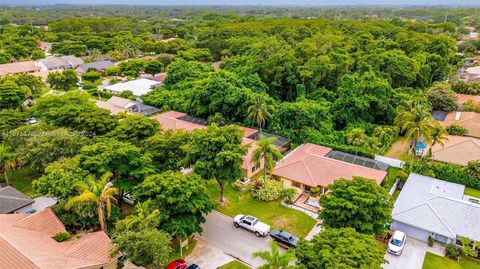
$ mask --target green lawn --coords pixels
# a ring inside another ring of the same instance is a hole
[[[235,190],[229,183],[225,188],[225,196],[228,202],[228,204],[224,206],[219,205],[220,194],[220,190],[216,181],[209,181],[207,184],[207,188],[209,195],[217,205],[216,210],[232,217],[236,216],[238,214],[248,214],[257,217],[261,221],[266,223],[275,228],[286,230],[297,236],[302,237],[306,236],[316,223],[316,220],[304,213],[300,211],[288,208],[280,204],[280,201],[266,202],[253,199],[249,191],[241,191]]]
[[[470,258],[462,258],[460,262],[457,262],[448,258],[439,256],[433,253],[427,252],[425,258],[422,268],[423,269],[476,269],[480,268],[480,261],[475,260]]]
[[[248,269],[251,268],[242,263],[238,261],[233,261],[229,263],[217,268],[218,269]]]
[[[480,198],[480,190],[475,189],[467,187],[466,186],[464,194],[467,195],[475,197]]]
[[[399,189],[398,191],[397,189],[392,195],[390,199],[394,204],[395,201],[398,197],[400,193]]]
[[[32,186],[32,181],[40,177],[42,175],[34,169],[30,168],[22,168],[17,170],[9,171],[8,177],[9,175],[10,184],[15,188],[21,192],[31,197],[34,197],[34,194]]]
[[[174,251],[170,256],[169,260],[172,261],[180,258],[184,258],[193,252],[194,249],[197,243],[198,242],[194,239],[190,239],[190,243],[187,247],[182,249],[182,254],[184,255],[180,255],[180,251],[179,247],[178,242],[177,240],[174,240],[172,247],[174,250]]]
[[[390,166],[388,169],[388,173],[386,177],[381,184],[385,189],[390,190],[393,185],[395,182],[397,173],[401,170],[400,168],[392,167]]]

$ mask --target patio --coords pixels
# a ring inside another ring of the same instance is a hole
[[[300,194],[294,202],[293,205],[309,211],[313,213],[318,214],[321,208],[316,200],[312,199],[306,192],[304,192]]]

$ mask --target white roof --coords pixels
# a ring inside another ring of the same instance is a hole
[[[409,177],[394,205],[392,215],[394,220],[441,235],[454,239],[458,236],[465,236],[475,241],[480,241],[480,206],[469,202],[463,201],[463,195],[465,186],[458,184],[445,181],[412,173]]]
[[[162,85],[162,84],[156,81],[148,79],[142,78],[134,80],[125,82],[121,82],[116,84],[105,87],[105,90],[116,93],[120,93],[128,90],[132,91],[135,96],[141,96],[148,93],[153,90],[153,89]]]
[[[480,75],[480,66],[475,66],[477,67],[471,67],[466,69],[466,72],[472,74]]]

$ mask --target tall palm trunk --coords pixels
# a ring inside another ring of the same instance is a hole
[[[100,223],[101,229],[103,232],[107,233],[107,229],[105,219],[104,209],[104,205],[102,201],[98,201],[97,203],[98,209],[98,218]]]

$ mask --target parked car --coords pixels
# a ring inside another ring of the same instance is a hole
[[[194,264],[192,264],[190,265],[185,269],[201,269],[198,265]]]
[[[479,204],[480,204],[480,200],[479,199],[469,198],[468,201],[472,203]]]
[[[252,216],[239,214],[234,218],[233,222],[235,227],[237,228],[242,227],[253,232],[254,232],[257,237],[266,236],[267,236],[270,231],[270,226],[262,222],[261,222],[256,218]]]
[[[299,238],[294,236],[288,232],[280,230],[275,229],[270,232],[270,236],[274,239],[273,240],[278,242],[288,247],[296,247],[299,240]]]
[[[390,253],[398,256],[401,255],[405,245],[407,239],[406,234],[400,231],[395,231],[390,239],[388,244],[387,251]]]
[[[123,195],[122,200],[126,203],[132,206],[135,204],[135,203],[131,197],[131,194],[127,192],[126,191]]]
[[[178,259],[174,261],[173,261],[164,268],[167,269],[185,269],[187,268],[187,264],[185,260],[183,259]]]

